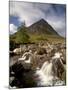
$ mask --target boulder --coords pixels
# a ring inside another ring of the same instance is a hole
[[[36,52],[36,54],[40,55],[47,54],[47,50],[46,49],[41,47],[42,48],[38,48]]]

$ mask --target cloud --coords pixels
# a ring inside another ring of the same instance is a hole
[[[51,18],[52,16],[51,16],[47,18],[48,23],[57,31],[60,35],[65,37],[66,31],[66,23],[64,22],[66,22],[64,17],[60,17],[54,16],[53,17],[54,18]]]
[[[10,7],[10,15],[17,16],[19,17],[19,21],[21,22],[25,21],[26,25],[28,26],[40,19],[42,17],[44,17],[44,13],[38,8],[33,5],[35,4],[30,3],[26,3],[22,2],[24,3],[18,2],[13,3],[15,2],[11,2]]]
[[[15,16],[19,18],[18,19],[20,23],[24,21],[25,21],[26,26],[29,26],[40,19],[43,18],[47,21],[48,21],[49,24],[52,25],[52,26],[60,35],[65,36],[65,31],[66,27],[65,18],[66,20],[65,15],[65,5],[61,5],[57,4],[59,5],[46,4],[42,3],[44,4],[39,3],[35,3],[25,2],[14,2],[10,1],[10,14],[11,16]]]
[[[15,34],[13,33],[17,32],[17,26],[13,25],[15,24],[10,24],[10,34]]]

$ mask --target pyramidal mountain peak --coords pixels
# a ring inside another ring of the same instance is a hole
[[[39,34],[43,34],[54,35],[58,35],[59,37],[59,35],[50,24],[47,23],[49,22],[45,21],[47,20],[41,19],[40,20],[36,22],[27,28],[30,29],[28,31],[29,33],[33,33],[34,35],[34,33]]]

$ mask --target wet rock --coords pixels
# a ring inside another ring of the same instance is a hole
[[[46,49],[41,47],[42,48],[38,48],[36,52],[36,54],[40,55],[47,54],[47,50]]]
[[[64,66],[60,58],[56,58],[58,59],[54,59],[52,60],[53,66],[52,68],[54,72],[54,75],[57,75],[58,78],[61,78],[63,73],[65,70]]]
[[[16,63],[10,67],[10,78],[11,80],[10,80],[10,85],[11,87],[14,87],[14,86],[18,88],[23,88],[23,87],[26,87],[27,88],[27,87],[33,87],[36,86],[36,84],[33,77],[34,71],[32,71],[31,69],[24,68],[24,66],[19,62]],[[11,74],[12,70],[14,73],[13,76]],[[14,77],[14,78],[13,78]]]
[[[32,66],[32,64],[31,63],[27,63],[20,61],[19,64],[20,62],[25,70],[30,70]]]
[[[50,60],[49,57],[48,58],[46,54],[42,55],[35,55],[33,56],[32,65],[32,69],[36,69],[37,67],[41,68],[42,64],[46,61],[49,61]]]

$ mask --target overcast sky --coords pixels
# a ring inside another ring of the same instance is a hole
[[[24,2],[22,1],[23,2],[19,1],[21,2],[13,1],[15,2],[10,2],[10,15],[9,19],[10,27],[10,33],[12,34],[16,32],[17,31],[17,27],[22,23],[25,21],[25,23],[27,27],[39,20],[43,18],[44,19],[56,30],[59,34],[65,37],[66,27],[66,5],[62,4],[61,5],[59,4],[51,4],[37,3]]]

